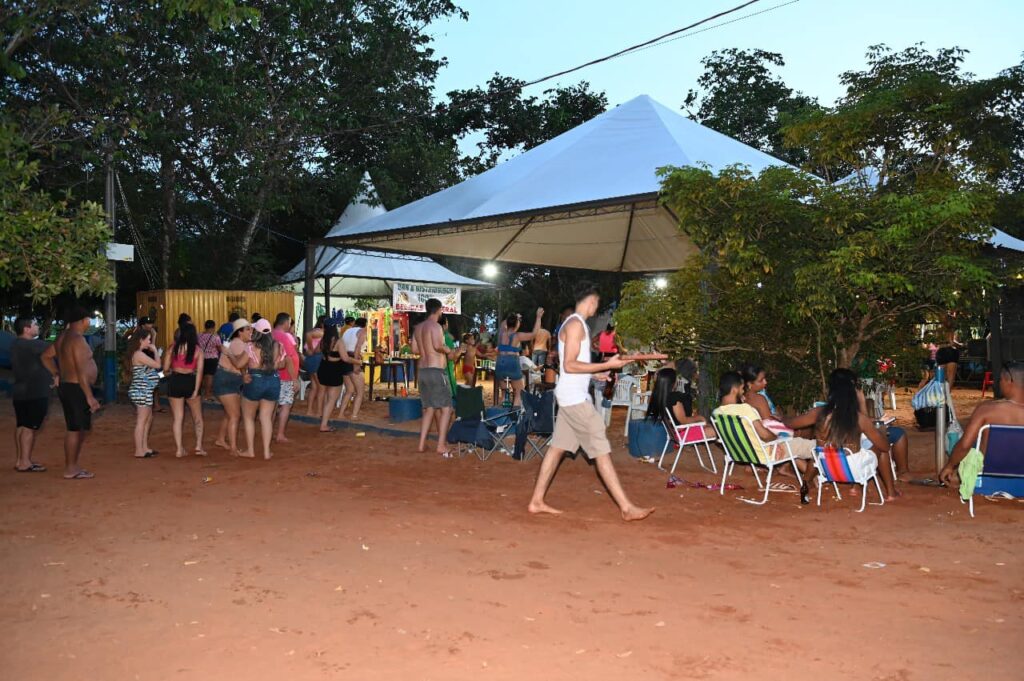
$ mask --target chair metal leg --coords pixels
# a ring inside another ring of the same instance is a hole
[[[862,487],[862,496],[860,508],[856,512],[862,512],[865,510],[866,506],[868,490],[869,488],[867,482],[866,480]]]
[[[677,466],[682,452],[684,448],[684,444],[680,444],[677,450],[673,464],[669,475],[674,475]]]
[[[713,473],[717,473],[717,467],[716,467],[710,446],[708,442],[704,441],[704,445],[708,456],[708,460],[710,464],[710,471]],[[699,453],[699,445],[695,445],[695,448],[698,448],[698,455]],[[708,470],[706,466],[701,465],[706,469],[704,470]]]
[[[817,506],[821,507],[822,490],[824,483],[822,477],[819,472],[817,479]]]
[[[763,505],[767,502],[770,489],[770,484],[774,469],[774,465],[769,465],[768,469],[768,473],[764,487],[764,494],[761,501],[757,501],[740,497],[743,502],[755,505]]]
[[[720,495],[724,496],[724,489],[728,475],[733,464],[732,460],[727,458],[723,464],[723,471],[722,478],[720,486]]]
[[[670,438],[667,439],[657,465],[658,470],[664,471],[663,464],[664,459],[668,450],[669,446],[672,442]]]

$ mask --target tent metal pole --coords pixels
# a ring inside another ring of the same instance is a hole
[[[631,204],[629,214],[626,237],[624,241],[623,249],[618,271],[622,273],[628,251],[635,212],[635,204]]]
[[[325,301],[325,314],[329,319],[332,318],[330,303],[331,276],[327,274],[324,278],[324,287],[325,293],[324,297]]]
[[[491,260],[497,260],[505,254],[511,246],[519,237],[531,224],[535,220],[531,216],[516,232]]]
[[[315,274],[316,262],[315,264],[316,248],[312,242],[307,242],[305,265],[305,271],[303,295],[303,327],[304,335],[312,330],[315,320],[315,304],[314,300]]]

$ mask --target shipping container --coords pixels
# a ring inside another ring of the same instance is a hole
[[[215,290],[168,289],[137,292],[136,317],[152,317],[158,330],[158,345],[167,349],[172,343],[178,317],[183,312],[188,313],[201,334],[205,320],[213,320],[218,327],[227,321],[230,314],[234,312],[251,321],[252,314],[257,312],[272,323],[279,312],[286,312],[294,318],[295,297],[293,292],[243,291]]]

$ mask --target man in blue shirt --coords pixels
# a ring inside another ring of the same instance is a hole
[[[241,316],[236,312],[232,312],[229,316],[228,322],[222,324],[218,331],[218,335],[220,336],[222,341],[227,342],[229,340],[234,328],[233,323]]]

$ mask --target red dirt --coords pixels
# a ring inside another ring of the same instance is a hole
[[[158,414],[152,443],[162,454],[151,461],[131,458],[132,411],[120,405],[100,415],[83,463],[98,476],[89,482],[60,479],[62,420],[55,410],[41,435],[36,460],[51,467],[46,474],[0,474],[5,526],[0,536],[5,581],[0,616],[6,639],[0,657],[4,679],[69,679],[654,679],[917,680],[1018,678],[1023,661],[1021,503],[980,501],[973,521],[951,491],[905,486],[903,500],[856,515],[852,498],[801,508],[795,495],[777,494],[762,509],[737,502],[738,493],[664,487],[666,475],[617,451],[615,458],[627,490],[638,502],[659,507],[644,523],[625,524],[583,458],[563,463],[548,501],[567,511],[563,518],[533,517],[524,512],[537,466],[498,455],[486,462],[414,454],[416,440],[347,431],[318,436],[313,425],[291,423],[292,444],[268,462],[230,459],[211,447],[210,459],[173,459],[168,414]],[[912,468],[928,472],[932,458],[928,435],[913,433]],[[709,482],[688,457],[680,476]],[[9,401],[0,406],[2,431],[14,426]],[[207,430],[214,433],[222,413],[207,410]],[[741,472],[735,478],[750,490],[753,478]],[[13,465],[12,443],[5,440],[2,450]]]

